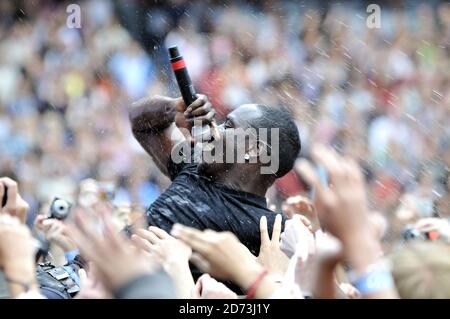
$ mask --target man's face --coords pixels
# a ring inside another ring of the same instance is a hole
[[[210,153],[215,160],[208,159],[204,159],[199,168],[200,172],[205,175],[213,176],[219,173],[229,170],[236,165],[240,165],[244,168],[249,165],[246,162],[245,155],[251,145],[256,143],[256,130],[250,124],[262,115],[256,104],[244,104],[227,115],[224,123],[219,126],[219,129],[221,138],[208,143],[208,147],[215,149]]]

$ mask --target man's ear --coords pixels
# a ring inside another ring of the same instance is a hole
[[[248,147],[246,154],[246,161],[252,163],[262,162],[261,161],[261,156],[263,155],[267,156],[267,144],[260,142],[256,142]]]
[[[267,144],[263,142],[259,141],[257,142],[249,148],[249,153],[251,157],[256,157],[259,159],[260,156],[264,154],[268,154]]]
[[[257,163],[259,160],[260,150],[258,146],[259,143],[255,143],[251,145],[250,145],[246,153],[246,157],[248,153],[248,159],[245,160],[248,162],[253,163]]]

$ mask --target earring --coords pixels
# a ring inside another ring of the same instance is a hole
[[[244,158],[247,162],[248,160],[249,162],[250,156],[247,152],[244,156]]]

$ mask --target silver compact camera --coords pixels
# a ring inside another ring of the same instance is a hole
[[[52,202],[50,206],[50,211],[49,218],[53,219],[64,220],[69,216],[72,204],[66,200],[56,197]]]

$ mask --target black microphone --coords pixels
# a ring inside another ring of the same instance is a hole
[[[190,77],[183,58],[180,54],[177,46],[173,46],[168,49],[169,52],[170,62],[176,78],[182,97],[186,106],[188,106],[194,102],[197,99],[196,92]],[[196,125],[196,122],[194,118],[194,125],[191,133],[194,139],[201,137],[203,141],[209,141],[211,138],[211,133],[209,125]]]

